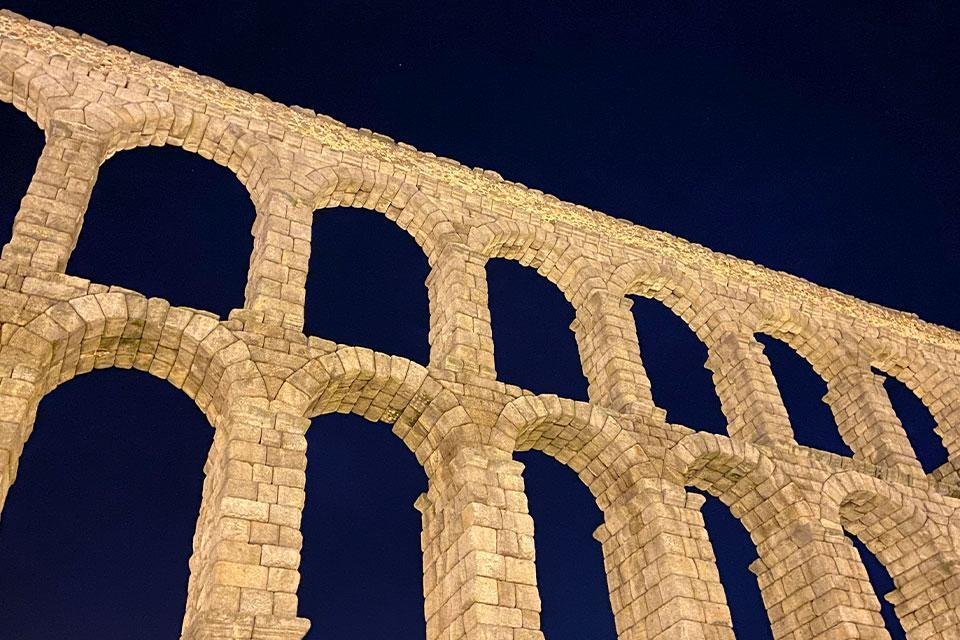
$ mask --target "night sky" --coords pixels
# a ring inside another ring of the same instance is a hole
[[[960,82],[958,16],[947,2],[626,3],[630,8],[556,0],[544,3],[230,2],[5,2],[9,9],[205,74],[284,103],[304,106],[580,203],[951,327],[960,328],[958,241],[960,237]],[[177,638],[184,602],[188,558],[211,429],[191,400],[168,384],[136,371],[103,370],[66,383],[42,402],[0,525],[0,626],[11,640],[132,638],[155,640]],[[300,613],[315,623],[309,638],[423,639],[419,515],[411,505],[427,484],[416,460],[386,426],[336,414],[314,420],[310,433]],[[174,147],[123,152],[104,164],[69,272],[224,315],[242,303],[254,212],[245,191],[228,170]],[[377,213],[332,208],[315,216],[305,327],[311,334],[427,361],[426,258],[408,235]],[[541,454],[525,453],[527,489],[536,529],[544,630],[550,640],[614,640],[599,545],[590,537],[602,516],[574,473]],[[570,324],[574,312],[553,285],[517,263],[493,259],[487,269],[499,377],[533,390],[587,398]],[[722,434],[725,424],[704,363],[707,352],[680,320],[657,303],[639,298],[633,308],[655,397],[671,421]],[[768,638],[770,630],[749,565],[756,553],[745,532],[713,498],[703,507],[740,638]],[[847,454],[823,397],[824,384],[786,345],[763,338],[800,442]],[[0,233],[4,242],[42,145],[42,133],[12,106],[0,104]],[[926,468],[933,469],[945,459],[928,414],[904,386],[888,380],[887,387]],[[893,587],[881,568],[862,550],[879,594]],[[904,637],[885,606],[891,633]]]

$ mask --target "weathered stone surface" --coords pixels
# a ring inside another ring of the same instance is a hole
[[[311,417],[340,410],[388,423],[426,469],[430,488],[417,502],[423,521],[424,611],[428,640],[541,639],[534,533],[515,450],[539,449],[574,469],[596,497],[605,521],[598,530],[618,632],[623,640],[733,637],[724,589],[699,510],[703,499],[684,490],[694,485],[722,499],[750,532],[760,556],[754,565],[775,638],[885,638],[878,601],[845,531],[859,537],[884,564],[897,584],[889,599],[911,638],[960,638],[960,338],[956,332],[569,203],[378,135],[225,86],[216,81],[0,11],[0,99],[27,113],[46,131],[46,144],[0,260],[0,507],[13,482],[40,400],[62,382],[99,367],[132,367],[166,379],[196,401],[216,431],[205,470],[182,636],[186,639],[301,640],[310,622],[297,616],[302,513],[306,472],[306,433]],[[230,168],[251,194],[257,211],[245,306],[225,318],[68,275],[68,265],[101,164],[117,153],[143,145],[176,145]],[[301,333],[313,211],[339,204],[376,210],[410,233],[429,258],[429,366]],[[558,286],[576,310],[575,332],[591,397],[588,403],[524,391],[497,381],[484,264],[495,256],[521,261]],[[651,395],[627,295],[655,297],[682,318],[705,344],[729,438],[668,424]],[[767,333],[790,344],[829,384],[829,402],[853,459],[799,447],[782,401],[756,333]],[[951,460],[925,477],[873,367],[906,383],[930,410]]]

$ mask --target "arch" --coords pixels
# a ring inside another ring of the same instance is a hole
[[[655,477],[657,469],[653,460],[640,445],[641,436],[626,429],[614,415],[592,404],[561,398],[551,393],[534,396],[523,395],[508,403],[500,412],[491,435],[491,444],[514,451],[539,450],[568,466],[577,474],[594,496],[601,509],[605,509],[617,495],[628,489],[638,479]],[[643,429],[644,425],[633,425],[634,429]]]
[[[723,413],[717,389],[706,366],[709,360],[707,347],[678,315],[656,298],[630,296],[634,303],[632,310],[637,327],[640,348],[650,381],[653,398],[657,405],[666,411],[668,420],[700,430],[726,435],[726,419]]]
[[[101,165],[78,239],[67,266],[69,272],[100,282],[114,283],[172,301],[176,304],[211,310],[225,318],[232,309],[243,307],[243,286],[252,249],[249,232],[255,218],[254,208],[245,190],[232,172],[195,154],[186,153],[173,146],[134,149],[114,156]]]
[[[419,189],[417,175],[400,177],[372,169],[341,164],[313,170],[299,182],[310,195],[312,210],[343,206],[366,209],[382,213],[402,229],[411,235],[430,260],[446,237],[459,237],[452,218]]]
[[[949,542],[949,535],[929,518],[923,505],[888,486],[882,480],[850,471],[835,473],[825,482],[823,490],[823,520],[857,537],[884,566],[896,585],[896,590],[886,598],[893,604],[902,625],[910,637],[938,637],[936,631],[949,628],[960,628],[960,599],[955,588],[960,582],[960,559]]]
[[[245,296],[246,307],[269,315],[284,314],[281,323],[302,331],[312,237],[313,218],[318,209],[345,206],[379,212],[410,235],[432,265],[439,257],[439,252],[448,237],[457,237],[452,221],[414,183],[370,169],[361,169],[344,164],[309,170],[318,162],[301,154],[292,159],[280,157],[269,148],[260,153],[262,170],[251,172],[250,190],[258,210],[253,232],[254,244]]]
[[[914,344],[896,348],[889,344],[882,344],[877,341],[864,342],[871,365],[904,385],[923,403],[935,422],[934,431],[947,449],[949,461],[955,466],[960,453],[960,392],[957,387],[956,376],[950,371],[950,356],[946,354],[926,354],[925,350]]]
[[[587,373],[583,364],[581,342],[575,331],[575,309],[550,282],[519,261],[507,259],[499,259],[486,262],[485,271],[487,282],[493,344],[499,349],[497,371],[503,381],[540,392],[556,392],[562,395],[586,400],[589,393]]]
[[[15,330],[0,353],[7,361],[33,367],[40,375],[37,399],[57,386],[79,374],[98,368],[116,367],[140,369],[170,382],[189,396],[215,425],[235,384],[247,396],[267,398],[266,387],[245,343],[211,314],[196,310],[172,306],[164,300],[119,289],[102,293],[88,294],[53,304],[25,325]]]
[[[664,462],[664,477],[681,486],[694,486],[723,500],[738,519],[743,519],[749,531],[760,530],[765,520],[752,511],[756,506],[767,499],[767,489],[776,485],[779,489],[768,496],[777,498],[773,506],[779,509],[800,509],[803,516],[813,516],[813,512],[800,497],[799,491],[793,483],[787,480],[770,459],[758,448],[748,443],[704,432],[699,432],[685,436],[667,452]]]
[[[723,329],[736,329],[750,322],[749,306],[745,305],[743,309],[734,309],[715,295],[703,282],[698,281],[699,276],[690,275],[681,268],[666,262],[657,262],[652,259],[640,259],[621,264],[610,276],[610,289],[620,295],[635,295],[660,301],[684,321],[697,337],[709,347],[717,332]]]
[[[524,465],[523,478],[531,517],[534,521],[537,580],[542,601],[541,628],[546,636],[554,640],[565,638],[571,640],[585,638],[614,640],[617,636],[611,602],[607,594],[607,583],[601,544],[591,535],[603,518],[593,495],[570,468],[541,451],[525,451],[513,457]],[[572,519],[574,513],[588,517]]]
[[[72,380],[47,395],[40,404],[36,430],[24,452],[18,484],[11,491],[0,529],[4,606],[0,615],[6,636],[96,636],[160,638],[177,637],[183,617],[191,542],[195,531],[206,457],[214,432],[191,400],[167,383],[147,375],[115,368]]]
[[[630,261],[619,266],[611,276],[611,291],[624,296],[636,296],[660,302],[684,323],[705,346],[708,354],[703,366],[713,373],[712,377],[714,392],[719,399],[727,433],[747,441],[770,444],[775,442],[794,444],[793,434],[769,364],[753,337],[750,328],[758,323],[755,305],[741,300],[742,294],[725,298],[714,292],[721,288],[714,283],[701,281],[699,274],[690,274],[674,263],[644,258]]]
[[[839,427],[836,412],[839,403],[829,391],[826,374],[795,349],[793,344],[765,333],[758,333],[753,335],[762,346],[763,351],[769,361],[791,424],[799,426],[794,431],[798,443],[847,457],[863,452],[858,434],[865,429],[850,429],[846,432]]]
[[[440,449],[446,435],[459,430],[475,442],[483,442],[482,434],[453,394],[432,377],[423,366],[397,356],[391,356],[360,347],[343,347],[334,352],[308,361],[284,380],[276,395],[275,402],[293,412],[310,418],[332,412],[355,413],[369,420],[393,425],[392,430],[416,456],[419,463],[431,474],[441,460],[443,453]]]
[[[723,501],[705,491],[694,489],[688,493],[688,497],[703,501],[699,508],[708,543],[715,551],[715,563],[719,581],[723,588],[727,607],[735,636],[755,639],[771,640],[773,636],[757,577],[752,570],[758,558],[756,548],[745,526],[731,512]]]
[[[808,362],[815,372],[831,387],[824,399],[830,406],[845,442],[857,454],[875,464],[892,467],[912,475],[917,475],[923,471],[883,388],[876,388],[881,380],[873,378],[870,367],[881,369],[900,379],[922,400],[927,395],[926,403],[937,423],[937,429],[949,451],[953,447],[950,432],[945,426],[952,420],[948,413],[934,413],[945,409],[943,403],[935,404],[932,397],[949,397],[947,390],[953,386],[952,381],[942,377],[936,382],[938,393],[924,393],[910,369],[902,366],[902,362],[914,362],[914,372],[922,371],[929,377],[938,367],[923,367],[911,349],[908,357],[905,348],[894,348],[890,343],[821,324],[783,305],[766,302],[758,308],[761,320],[757,330],[787,344],[795,353]],[[865,425],[850,409],[852,397],[867,397],[864,410],[870,417]]]
[[[700,432],[686,436],[667,452],[664,463],[664,478],[682,486],[694,486],[720,499],[747,530],[757,549],[759,558],[753,565],[775,637],[793,637],[794,633],[815,635],[837,625],[844,625],[851,633],[882,634],[883,624],[879,614],[879,604],[847,600],[843,594],[868,592],[869,582],[861,564],[852,561],[857,551],[838,532],[823,529],[817,511],[796,484],[754,445]],[[818,611],[814,599],[836,597],[839,604],[828,612]],[[776,585],[784,580],[794,581],[789,593]],[[801,565],[807,567],[802,575],[792,571]]]
[[[327,209],[313,221],[310,259],[306,287],[307,293],[304,309],[304,332],[340,343],[359,345],[426,363],[430,352],[430,318],[438,311],[431,308],[426,282],[430,271],[429,264],[412,238],[384,216],[340,208]],[[390,322],[384,322],[384,314],[389,314]]]
[[[471,227],[466,240],[469,249],[488,258],[502,258],[518,262],[522,265],[531,268],[556,286],[564,296],[575,308],[584,304],[591,294],[598,291],[606,291],[607,285],[604,279],[604,266],[575,245],[562,238],[557,237],[540,228],[514,220],[502,219],[495,222]]]
[[[898,378],[876,367],[871,367],[873,373],[881,377],[884,390],[897,417],[901,423],[914,452],[924,472],[929,474],[949,464],[949,454],[943,444],[935,419],[917,395]]]
[[[423,567],[420,545],[420,516],[412,506],[419,495],[426,490],[427,479],[421,467],[402,442],[386,429],[373,429],[360,415],[325,414],[314,419],[307,433],[307,467],[302,525],[303,542],[298,590],[299,614],[311,620],[313,632],[322,636],[348,638],[379,637],[384,620],[389,620],[395,637],[424,640],[424,614]]]

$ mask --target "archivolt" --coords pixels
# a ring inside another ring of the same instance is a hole
[[[751,444],[704,432],[697,432],[685,437],[668,451],[664,464],[664,477],[681,486],[694,486],[708,492],[722,500],[750,533],[762,556],[766,553],[762,546],[774,541],[783,530],[783,516],[795,521],[808,523],[815,520],[815,511],[796,485],[763,453]]]
[[[611,277],[610,286],[615,295],[636,295],[657,300],[664,304],[692,330],[700,340],[709,346],[720,333],[737,330],[743,323],[744,311],[732,309],[725,305],[692,276],[671,265],[647,260],[633,260],[619,266]]]
[[[824,521],[847,531],[861,540],[887,569],[899,591],[911,596],[902,601],[895,595],[892,599],[897,606],[900,619],[908,632],[932,615],[909,615],[922,608],[930,608],[935,616],[942,616],[944,611],[952,612],[951,624],[960,625],[956,612],[960,607],[960,597],[955,590],[960,574],[960,560],[949,541],[949,535],[929,519],[922,504],[891,489],[878,479],[852,472],[841,472],[830,477],[824,485],[822,508]]]
[[[372,169],[343,164],[316,169],[303,177],[297,177],[298,184],[311,194],[313,209],[346,206],[371,210],[382,213],[412,236],[428,258],[449,238],[459,238],[453,219],[442,210],[409,179],[387,174]]]
[[[492,439],[499,447],[509,450],[540,450],[566,465],[576,472],[602,508],[639,479],[656,477],[657,469],[640,444],[640,436],[624,428],[614,416],[593,405],[561,398],[555,395],[533,396],[522,396],[508,403],[501,412],[494,428]]]
[[[41,375],[38,398],[67,380],[96,368],[135,368],[167,380],[191,397],[214,425],[223,412],[233,391],[241,391],[245,397],[266,397],[266,386],[250,356],[247,346],[211,315],[187,308],[172,307],[162,299],[148,299],[138,294],[120,291],[87,295],[52,305],[25,326],[15,330],[2,352],[4,358],[36,369]]]
[[[471,228],[466,242],[470,249],[488,258],[506,258],[535,269],[539,274],[555,285],[574,306],[578,307],[595,291],[605,291],[607,286],[602,264],[571,243],[543,229],[512,220],[505,219]]]
[[[354,413],[367,419],[393,425],[392,430],[404,442],[430,474],[443,454],[442,446],[448,443],[447,435],[460,433],[468,441],[481,442],[481,434],[455,396],[431,376],[424,367],[401,357],[390,356],[360,347],[342,347],[335,352],[310,360],[286,379],[276,395],[276,402],[283,408],[311,418],[331,412]]]

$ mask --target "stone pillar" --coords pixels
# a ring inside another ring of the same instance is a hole
[[[310,622],[296,616],[301,542],[300,524],[304,498],[306,458],[305,432],[310,420],[285,414],[270,413],[247,402],[237,402],[225,415],[217,428],[206,466],[201,508],[190,561],[191,570],[182,640],[303,640]]]
[[[932,557],[923,562],[924,567],[929,573],[924,576],[904,576],[902,581],[910,580],[911,584],[902,588],[896,588],[886,594],[877,594],[894,606],[895,612],[909,638],[914,637],[935,640],[955,640],[960,637],[960,593],[957,589],[960,585],[960,576],[954,563],[946,562],[940,557]]]
[[[450,456],[431,474],[428,491],[419,498],[416,505],[423,518],[422,542],[427,640],[544,640],[540,628],[540,604],[534,560],[533,522],[528,513],[520,462],[512,460],[509,453],[488,447],[465,447]]]
[[[776,519],[770,521],[770,530],[752,532],[754,538],[763,537],[757,547],[759,558],[750,565],[751,572],[755,573],[770,620],[774,638],[781,640],[800,638],[828,638],[832,640],[860,640],[865,638],[890,640],[879,611],[879,604],[857,551],[845,536],[827,531],[819,521],[797,518],[789,509],[776,514]]]
[[[828,391],[823,400],[830,406],[843,439],[858,457],[873,464],[917,476],[923,476],[923,470],[883,387],[883,378],[872,373],[868,365],[847,360],[829,368],[825,373]]]
[[[651,480],[626,492],[604,511],[604,523],[596,530],[595,537],[601,542],[618,636],[621,640],[734,639],[731,619],[700,509],[705,498],[696,494],[689,494],[681,487],[668,482]]]
[[[46,127],[46,142],[30,184],[14,221],[12,238],[2,251],[3,258],[47,270],[64,271],[78,238],[84,217],[100,166],[105,158],[107,145],[99,133],[83,124],[51,120]]]
[[[299,331],[303,329],[306,283],[310,250],[313,206],[282,190],[271,188],[255,201],[256,217],[253,229],[254,243],[245,292],[245,308],[263,313],[265,322],[284,326]]]
[[[786,443],[795,443],[793,431],[768,360],[764,354],[762,345],[753,335],[729,332],[722,335],[708,346],[708,358],[705,366],[713,373],[713,379],[723,412],[728,422],[727,431],[730,436],[761,444]]]
[[[430,322],[429,341],[431,346],[430,367],[467,372],[493,379],[496,377],[485,265],[487,258],[458,243],[445,243],[431,258],[432,269],[426,281],[430,307]]]
[[[576,335],[583,370],[589,382],[588,392],[590,401],[619,412],[636,413],[652,416],[661,421],[665,419],[665,412],[655,406],[649,381],[642,362],[635,320],[631,312],[632,301],[625,297],[597,291],[588,296],[576,310],[576,318],[571,326]]]
[[[25,443],[33,428],[39,396],[40,375],[38,371],[20,364],[5,368],[4,376],[0,381],[0,516],[10,488],[16,478],[19,460]]]

